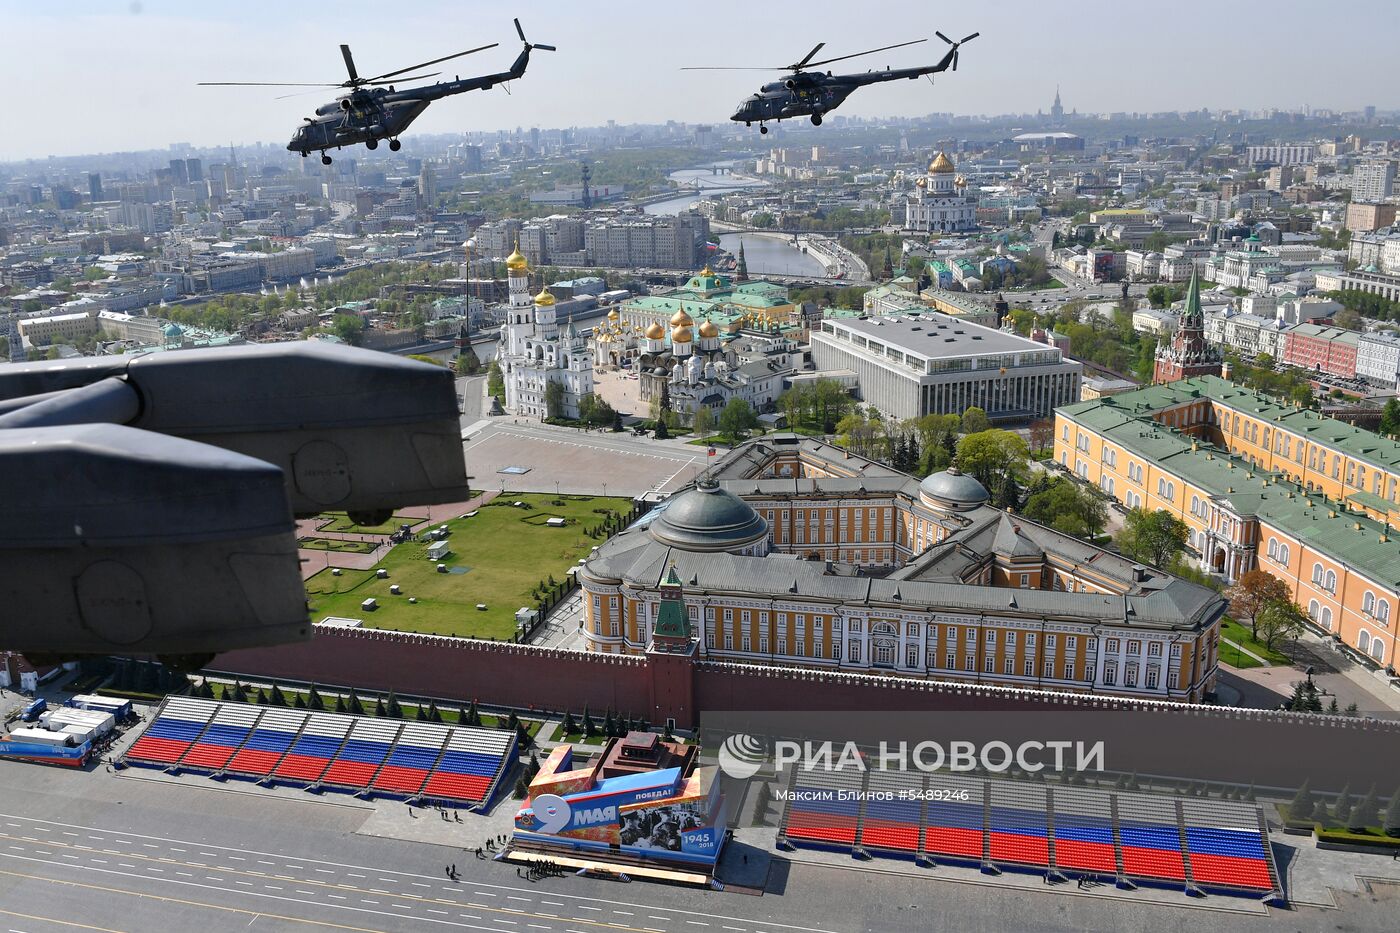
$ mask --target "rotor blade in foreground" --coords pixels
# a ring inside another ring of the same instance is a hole
[[[410,66],[375,76],[365,80],[373,82],[388,78],[417,69],[496,47],[500,43],[492,43],[486,45]]]
[[[926,42],[928,39],[919,39],[893,45],[816,62],[809,63],[808,67],[815,67],[836,62],[888,50]]]

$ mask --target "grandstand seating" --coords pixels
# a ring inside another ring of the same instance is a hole
[[[210,721],[209,726],[178,762],[183,767],[208,768],[218,770],[226,766],[237,750],[244,743],[262,711],[256,708],[230,705],[220,707]]]
[[[1193,878],[1200,885],[1226,885],[1247,888],[1268,889],[1272,887],[1269,861],[1258,826],[1258,816],[1254,808],[1236,803],[1225,803],[1222,808],[1203,807],[1200,801],[1183,801],[1183,815],[1187,845]],[[1219,824],[1227,821],[1233,825],[1223,827]]]
[[[517,753],[514,732],[386,719],[174,697],[163,704],[151,725],[123,756],[128,763],[225,773],[298,784],[329,786],[399,796],[426,796],[446,802],[478,803],[490,796]]]
[[[281,760],[305,723],[306,717],[304,713],[273,708],[265,711],[248,737],[226,766],[227,771],[259,777],[269,775]]]
[[[354,722],[352,717],[340,715],[319,713],[309,715],[297,738],[272,772],[273,778],[284,778],[309,783],[316,783],[339,751]]]
[[[174,764],[190,749],[213,717],[216,707],[188,698],[179,697],[167,700],[151,724],[129,750],[128,754],[151,762],[165,765]]]
[[[449,734],[449,730],[445,725],[429,723],[412,723],[405,726],[390,754],[373,781],[373,788],[414,795],[422,788],[439,757]]]
[[[1186,885],[1232,893],[1262,894],[1282,890],[1257,806],[1242,802],[1164,797],[1099,789],[938,774],[927,777],[877,772],[868,775],[796,771],[789,773],[790,797],[783,814],[779,833],[793,843],[848,845],[889,854],[916,852],[934,859],[964,860],[995,865],[1103,875],[1146,883]],[[841,788],[868,791],[864,799],[838,799]]]
[[[861,801],[862,776],[858,773],[839,771],[814,771],[801,773],[791,788],[790,810],[786,830],[788,836],[818,843],[852,845],[855,841]]]
[[[1124,874],[1149,879],[1184,880],[1186,876],[1174,800],[1134,795],[1119,795],[1118,806],[1120,848]]]
[[[907,793],[909,789],[907,783],[896,780],[895,776],[882,772],[875,772],[870,775],[869,790],[874,796],[868,801],[862,829],[862,841],[864,846],[912,853],[918,851],[922,805],[921,798]]]
[[[1113,875],[1117,870],[1113,824],[1103,794],[1070,787],[1054,787],[1053,792],[1055,848],[1056,865],[1061,869]]]
[[[990,796],[988,852],[992,862],[1008,862],[1043,867],[1049,866],[1049,852],[1047,800],[1047,790],[1041,785],[1020,785],[1007,782],[995,782],[988,785]]]
[[[514,736],[504,732],[478,729],[458,729],[453,730],[435,770],[429,776],[423,792],[426,796],[446,799],[477,800],[484,798],[500,767],[499,762],[503,755],[513,754]]]

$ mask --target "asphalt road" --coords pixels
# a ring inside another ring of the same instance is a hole
[[[1374,893],[1340,895],[1344,911],[1303,909],[1265,914],[1226,898],[1210,898],[1196,911],[1036,886],[1018,890],[939,880],[937,869],[916,877],[878,869],[910,870],[905,864],[880,861],[828,867],[777,858],[763,897],[636,883],[630,885],[567,877],[531,883],[517,877],[512,866],[477,859],[462,849],[358,833],[371,812],[361,802],[338,796],[275,797],[191,776],[176,781],[0,762],[0,929],[25,933],[200,931],[351,930],[355,931],[484,930],[517,933],[847,933],[851,931],[1180,930],[1199,923],[1215,930],[1302,929],[1393,930],[1394,886],[1378,885]],[[464,813],[463,845],[477,845],[482,820]],[[443,868],[455,862],[461,880],[448,881]]]

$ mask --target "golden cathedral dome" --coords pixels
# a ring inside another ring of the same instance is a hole
[[[658,322],[651,325],[645,332],[645,338],[649,340],[659,340],[664,339],[665,333],[664,327]]]
[[[508,270],[513,271],[524,271],[528,270],[528,260],[519,250],[518,241],[514,250],[505,260]]]
[[[607,317],[609,321],[615,322],[619,320],[620,315],[617,309],[613,309],[608,313]]]
[[[691,328],[687,326],[679,326],[672,331],[671,338],[673,344],[690,343],[694,340]]]
[[[701,338],[713,338],[719,336],[719,329],[712,321],[707,319],[699,326],[698,333]]]
[[[964,187],[968,184],[965,176],[958,174],[955,178],[954,182],[955,186],[960,187]]]
[[[700,276],[705,277],[713,277],[714,274],[710,267],[706,264],[700,272]]]
[[[917,187],[922,188],[926,187],[927,183],[925,177],[918,177],[915,183]]]
[[[694,323],[690,315],[682,307],[670,318],[670,323],[673,328],[688,327]]]
[[[533,299],[536,306],[547,307],[556,304],[556,300],[546,285]]]
[[[954,165],[944,152],[940,151],[929,165],[928,172],[932,174],[954,173],[955,169]]]

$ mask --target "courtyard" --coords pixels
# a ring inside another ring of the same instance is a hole
[[[564,581],[567,571],[604,539],[588,537],[587,530],[601,524],[609,514],[626,514],[632,507],[628,498],[521,493],[499,497],[470,514],[446,520],[448,553],[438,561],[427,558],[430,541],[422,540],[422,533],[439,525],[420,527],[418,538],[394,546],[370,569],[323,569],[305,581],[313,620],[334,617],[360,619],[365,627],[421,633],[508,640],[516,631],[515,612],[522,607],[535,607],[539,599],[531,592],[544,580]],[[361,604],[372,597],[378,608],[366,611]],[[561,528],[548,524],[551,518],[563,519]]]

